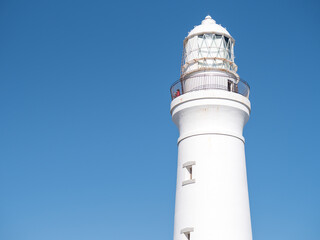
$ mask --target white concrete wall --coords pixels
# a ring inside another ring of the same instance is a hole
[[[190,74],[187,79],[182,82],[183,92],[187,92],[204,89],[219,89],[228,90],[228,80],[229,80],[235,83],[236,81],[235,77],[229,73],[220,71],[216,71],[212,70],[210,71],[205,71],[201,73],[197,72],[194,74]]]
[[[248,99],[238,94],[221,90],[205,90],[185,94],[173,100],[171,106],[173,120],[179,129],[177,179],[175,215],[174,240],[187,240],[186,236],[180,232],[186,228],[193,228],[191,235],[191,240],[252,240],[246,170],[244,144],[244,139],[242,135],[243,128],[249,118],[250,112],[250,103]],[[186,179],[186,170],[182,164],[195,160],[193,167],[193,178],[196,182],[182,186],[182,182]]]

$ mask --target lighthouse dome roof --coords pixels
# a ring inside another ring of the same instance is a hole
[[[208,14],[202,22],[201,25],[195,26],[194,29],[189,32],[188,37],[195,35],[206,33],[212,33],[224,35],[232,38],[229,32],[223,27],[219,24],[217,24],[215,20],[211,18]]]

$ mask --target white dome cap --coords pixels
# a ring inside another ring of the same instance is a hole
[[[208,14],[202,22],[201,25],[195,26],[193,30],[189,32],[189,33],[187,38],[193,35],[196,35],[206,33],[214,33],[224,35],[232,38],[230,34],[225,28],[220,25],[216,24],[216,21],[211,18]]]

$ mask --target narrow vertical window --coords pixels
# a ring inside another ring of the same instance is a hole
[[[187,228],[185,228],[181,230],[181,234],[184,234],[186,238],[186,240],[191,240],[191,232],[195,231],[194,230],[193,228],[189,227]]]
[[[184,172],[183,170],[184,174],[184,179],[182,183],[183,186],[186,185],[193,183],[195,183],[194,174],[194,165],[197,164],[193,161],[189,161],[191,162],[185,162],[187,163],[183,164]]]

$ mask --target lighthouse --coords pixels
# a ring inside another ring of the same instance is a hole
[[[252,240],[252,238],[245,156],[245,140],[243,136],[243,129],[249,118],[251,109],[249,98],[249,86],[237,73],[237,66],[234,60],[234,49],[235,41],[227,30],[208,16],[184,38],[180,79],[171,86],[171,113],[173,121],[179,129],[177,174],[174,227],[174,240]]]

